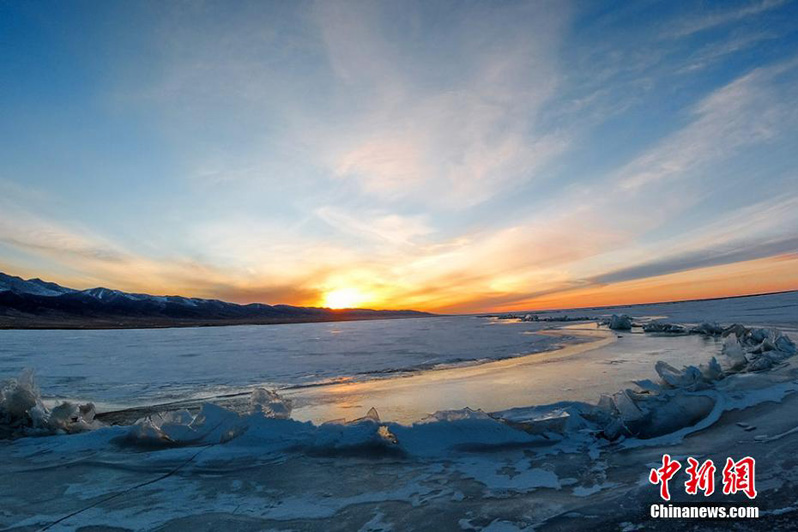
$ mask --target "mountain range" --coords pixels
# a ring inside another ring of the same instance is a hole
[[[126,292],[100,287],[83,290],[72,289],[36,278],[27,280],[0,272],[0,329],[28,328],[131,328],[293,323],[416,317],[432,316],[427,313],[409,310],[335,309],[254,303],[243,305],[212,299],[193,298],[178,296],[159,296]]]

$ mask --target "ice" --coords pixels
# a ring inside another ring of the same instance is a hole
[[[0,390],[0,404],[2,411],[8,422],[13,422],[19,420],[23,420],[30,410],[40,403],[40,394],[34,382],[33,373],[31,370],[25,370],[17,379],[13,379],[6,381]]]
[[[454,422],[464,420],[483,420],[492,419],[486,413],[481,410],[473,410],[467,407],[466,408],[455,410],[440,411],[430,415],[419,422],[421,424],[440,422]]]
[[[409,426],[394,424],[387,425],[398,439],[400,445],[407,454],[421,456],[446,456],[454,450],[481,450],[498,449],[510,446],[537,445],[542,439],[537,435],[528,433],[483,412],[466,408],[458,411],[438,412],[419,422]]]
[[[699,325],[694,327],[690,329],[690,333],[697,334],[701,334],[709,336],[718,336],[723,333],[723,329],[718,323],[714,322],[704,322]]]
[[[283,398],[273,390],[257,389],[252,392],[250,400],[252,412],[249,416],[243,417],[237,413],[214,404],[204,403],[196,416],[185,410],[160,415],[148,416],[136,422],[124,437],[125,444],[150,446],[155,445],[190,445],[223,443],[234,439],[247,431],[253,418],[286,419],[290,418],[290,401]]]
[[[257,441],[268,449],[300,448],[313,455],[368,452],[393,452],[424,456],[445,453],[453,449],[502,447],[509,445],[538,445],[542,438],[549,441],[573,437],[578,434],[614,441],[624,438],[654,438],[689,427],[708,417],[716,406],[715,384],[731,375],[764,370],[795,354],[795,343],[778,331],[735,326],[728,329],[722,355],[723,365],[713,358],[707,365],[678,368],[661,361],[654,366],[661,382],[639,381],[640,391],[626,389],[600,398],[597,404],[567,402],[544,406],[521,408],[492,414],[467,408],[437,412],[412,425],[383,422],[373,407],[362,417],[349,421],[338,421],[315,425],[290,419],[291,402],[274,391],[258,388],[250,396],[250,413],[241,414],[213,404],[204,404],[196,415],[184,410],[148,416],[127,428],[119,443],[146,446],[186,446]],[[40,433],[75,432],[101,426],[94,420],[94,406],[63,403],[49,411],[43,406],[31,374],[25,374],[3,387],[3,411],[9,427],[20,419]]]
[[[590,318],[606,318],[608,313],[625,314],[641,317],[651,316],[674,323],[695,324],[701,329],[705,325],[729,324],[736,322],[759,326],[793,328],[798,325],[798,315],[795,311],[798,300],[798,290],[773,294],[703,300],[623,306],[610,308],[581,309],[573,311]],[[541,320],[554,315],[562,315],[567,309],[536,312]],[[711,326],[706,332],[714,330]],[[718,331],[711,334],[720,334]]]
[[[778,330],[758,328],[752,329],[736,324],[724,331],[725,339],[722,353],[724,357],[726,366],[732,370],[752,372],[766,370],[796,354],[796,345],[791,339]]]
[[[739,341],[735,333],[726,338],[722,349],[723,361],[723,366],[730,370],[737,370],[745,366],[747,362],[743,346]]]
[[[708,364],[699,366],[704,378],[710,381],[716,381],[722,379],[724,375],[723,369],[722,368],[716,357],[712,357],[712,358]]]
[[[632,319],[628,315],[624,314],[619,315],[613,314],[608,323],[609,328],[613,330],[631,330],[632,326]]]
[[[679,371],[672,366],[662,361],[658,361],[655,366],[655,370],[662,380],[664,385],[674,388],[681,388],[689,390],[705,389],[708,385],[701,370],[693,366],[688,366]]]
[[[229,409],[212,404],[148,415],[131,426],[96,426],[92,404],[43,404],[33,377],[25,374],[1,387],[3,422],[14,416],[25,421],[17,437],[73,432],[78,419],[97,429],[62,436],[21,438],[0,448],[6,479],[0,524],[37,529],[91,505],[107,494],[121,493],[140,484],[144,487],[70,518],[64,529],[102,528],[120,524],[132,529],[188,528],[202,522],[216,528],[281,528],[317,515],[319,529],[333,526],[356,530],[371,521],[389,523],[398,529],[456,523],[436,520],[442,514],[465,516],[478,530],[496,522],[497,512],[522,528],[549,522],[555,529],[569,529],[569,516],[577,509],[580,516],[614,512],[650,492],[636,484],[649,468],[646,464],[666,452],[679,457],[700,452],[717,461],[720,455],[740,456],[760,448],[756,462],[770,460],[759,487],[763,492],[779,478],[792,483],[795,473],[778,466],[788,463],[795,436],[796,380],[795,343],[776,330],[736,325],[725,329],[723,353],[706,363],[688,348],[686,356],[655,365],[656,376],[637,381],[637,387],[603,395],[597,403],[570,401],[491,412],[472,408],[439,411],[414,424],[391,423],[381,403],[362,398],[349,420],[317,424],[291,418],[291,403],[274,390],[256,389]],[[633,334],[615,345],[637,341],[682,346],[712,345],[716,354],[722,339],[690,337],[672,338]],[[775,499],[761,496],[762,507],[785,508],[795,491]],[[567,386],[577,388],[581,379],[594,377],[576,372],[563,374]],[[785,405],[774,410],[764,403],[784,400]],[[291,393],[297,405],[304,406],[301,395]],[[721,336],[711,328],[701,326],[707,335]],[[461,395],[462,405],[476,397]],[[625,382],[644,375],[632,373]]]
[[[65,401],[49,410],[42,402],[40,392],[35,383],[33,372],[25,369],[18,378],[6,380],[0,387],[0,438],[12,438],[30,435],[44,435],[56,433],[73,433],[97,428],[102,425],[95,420],[95,406],[91,403],[80,405]]]
[[[352,453],[359,454],[374,453],[383,454],[399,451],[399,440],[387,424],[381,424],[376,410],[372,407],[365,416],[349,422],[339,423],[335,422],[322,424],[318,429],[317,433],[311,436],[309,447],[311,453],[325,455],[348,454]]]
[[[568,402],[563,402],[550,405],[516,408],[494,414],[510,425],[531,434],[545,434],[549,436],[556,434],[562,435],[575,432],[588,427],[587,423],[581,414],[592,407],[586,403]]]
[[[644,332],[657,333],[680,334],[685,334],[689,331],[683,326],[678,324],[654,322],[643,325]]]
[[[636,437],[643,439],[652,438],[673,433],[683,428],[692,426],[704,419],[712,412],[716,404],[714,398],[703,395],[690,395],[678,393],[671,393],[649,399],[648,410],[650,414],[645,425],[641,427]]]
[[[540,333],[552,325],[545,322],[522,322],[497,326],[494,320],[468,316],[321,323],[289,324],[279,327],[249,326],[161,329],[93,330],[66,331],[0,330],[0,380],[18,376],[20,360],[30,361],[36,371],[37,381],[51,396],[67,398],[88,398],[98,403],[125,406],[148,405],[183,400],[214,394],[222,395],[245,392],[261,386],[271,389],[322,384],[344,378],[358,381],[419,372],[447,365],[474,364],[550,350],[560,345],[587,342],[587,338],[555,336]],[[114,364],[109,364],[109,346],[113,346]]]
[[[724,367],[714,356],[707,365],[685,367],[678,369],[662,361],[656,362],[655,369],[660,378],[660,384],[647,380],[639,381],[640,392],[624,390],[611,395],[603,395],[595,406],[577,403],[559,405],[555,408],[537,407],[500,412],[494,415],[513,425],[534,433],[557,432],[562,434],[577,427],[582,431],[588,429],[610,441],[631,437],[644,440],[682,431],[716,415],[719,396],[715,389],[718,382],[736,374],[765,370],[795,354],[795,344],[776,329],[750,329],[740,326],[731,327],[723,348]]]
[[[649,392],[657,392],[661,391],[662,387],[658,384],[654,383],[651,379],[643,379],[641,380],[635,381],[635,384],[642,390]]]
[[[259,412],[263,414],[267,417],[271,417],[283,419],[290,417],[292,406],[292,400],[283,398],[274,391],[261,388],[259,388],[253,391],[251,399],[252,412]]]

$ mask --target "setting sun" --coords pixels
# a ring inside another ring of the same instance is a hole
[[[329,308],[335,309],[354,308],[369,300],[369,296],[355,288],[340,288],[325,293],[322,305]]]

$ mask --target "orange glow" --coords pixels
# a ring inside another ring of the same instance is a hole
[[[322,306],[333,309],[356,308],[373,299],[370,296],[362,292],[358,288],[346,287],[332,290],[324,294],[323,299]]]
[[[632,281],[560,292],[549,297],[534,298],[496,309],[501,310],[557,309],[635,304],[657,302],[716,298],[793,290],[798,289],[798,255],[789,254],[780,256],[699,269]]]

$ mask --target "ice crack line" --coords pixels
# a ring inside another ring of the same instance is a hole
[[[191,462],[204,451],[221,443],[219,442],[205,445],[205,446],[175,468],[156,478],[136,485],[122,491],[109,496],[83,508],[77,510],[50,523],[39,529],[39,532],[47,531],[54,526],[99,505],[127,494],[138,489],[155,483],[165,479],[175,474]],[[219,422],[210,432],[219,427],[223,423]]]

